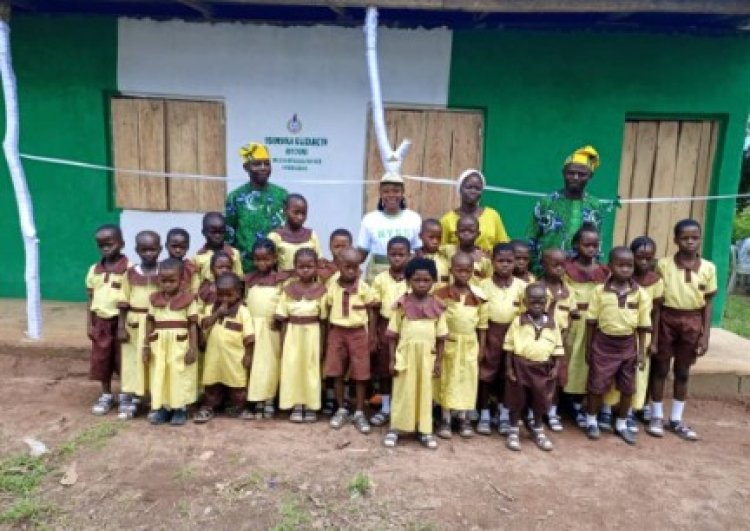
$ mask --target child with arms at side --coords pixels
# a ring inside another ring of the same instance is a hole
[[[213,282],[214,278],[210,268],[211,259],[214,252],[221,250],[230,256],[232,261],[232,271],[241,278],[243,277],[242,263],[240,253],[238,250],[225,243],[226,231],[226,223],[225,216],[218,212],[208,212],[203,216],[202,223],[202,233],[205,238],[205,243],[192,259],[198,271],[199,276],[198,285],[207,279]]]
[[[153,231],[140,231],[135,238],[135,250],[141,260],[140,264],[130,267],[125,276],[122,289],[123,299],[120,305],[120,319],[118,338],[121,342],[121,392],[118,409],[118,418],[125,420],[133,418],[137,412],[139,406],[148,389],[148,374],[143,361],[142,352],[145,339],[145,323],[151,294],[158,291],[158,258],[162,249],[159,234]]]
[[[394,376],[392,410],[389,430],[384,440],[385,447],[396,447],[399,434],[416,432],[421,444],[430,449],[437,449],[437,441],[433,434],[432,401],[432,381],[440,376],[444,345],[448,330],[442,304],[430,294],[438,273],[434,261],[424,258],[414,258],[406,266],[405,274],[411,290],[399,299],[389,322],[388,332],[390,339],[390,368]]]
[[[314,231],[304,226],[308,211],[308,205],[305,197],[299,194],[293,193],[287,196],[284,203],[284,213],[286,221],[284,225],[273,230],[268,234],[268,238],[276,244],[278,259],[278,267],[279,271],[290,274],[295,270],[294,259],[296,251],[302,248],[311,248],[319,257],[321,253],[319,241]]]
[[[169,258],[180,260],[183,264],[183,277],[182,282],[185,289],[197,294],[201,282],[200,277],[200,273],[194,262],[185,258],[190,246],[190,235],[185,229],[177,227],[169,230],[166,237],[165,246]]]
[[[87,334],[92,343],[89,378],[101,382],[101,395],[91,409],[94,415],[105,415],[112,409],[114,402],[111,385],[113,373],[120,371],[120,344],[118,340],[118,331],[120,327],[120,310],[117,305],[124,302],[122,290],[125,275],[129,265],[127,257],[121,253],[124,245],[121,229],[115,225],[101,225],[95,232],[95,240],[102,259],[90,267],[85,280],[88,298],[87,311]]]

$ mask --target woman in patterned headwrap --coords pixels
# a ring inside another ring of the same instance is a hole
[[[601,230],[603,207],[599,199],[586,193],[585,188],[600,164],[599,153],[591,146],[586,146],[578,149],[566,159],[563,167],[564,187],[543,198],[536,203],[527,233],[532,253],[532,267],[535,273],[540,273],[541,256],[544,250],[552,248],[562,249],[566,254],[570,254],[572,237],[584,223],[589,223]]]
[[[236,189],[228,195],[225,205],[227,233],[227,242],[241,252],[243,269],[245,273],[253,272],[252,248],[256,240],[266,237],[269,232],[285,223],[283,208],[288,193],[286,189],[268,182],[271,174],[270,156],[266,146],[259,143],[250,143],[240,148],[240,153],[243,163],[243,167],[248,174],[250,181]]]

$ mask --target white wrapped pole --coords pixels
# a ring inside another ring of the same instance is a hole
[[[371,99],[373,126],[385,172],[400,174],[403,160],[410,146],[410,141],[406,138],[395,151],[391,147],[387,134],[384,117],[377,52],[377,37],[378,15],[377,8],[371,6],[367,8],[365,26],[366,53],[368,68],[368,74],[371,93]]]
[[[25,275],[27,306],[27,337],[33,340],[40,340],[42,327],[39,273],[38,241],[34,221],[32,204],[24,172],[19,155],[18,145],[19,141],[19,117],[15,74],[12,67],[9,19],[10,7],[8,1],[0,5],[0,71],[5,102],[6,129],[3,147],[16,197],[25,252]]]

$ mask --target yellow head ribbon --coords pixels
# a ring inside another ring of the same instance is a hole
[[[243,162],[246,163],[250,161],[265,160],[270,160],[270,155],[268,149],[264,144],[252,142],[240,148],[239,152]]]
[[[582,164],[589,167],[593,173],[598,168],[600,164],[599,154],[593,146],[588,145],[578,149],[566,159],[564,165],[570,164],[571,163]]]

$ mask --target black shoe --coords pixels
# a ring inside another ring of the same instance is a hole
[[[157,410],[153,410],[148,414],[147,418],[149,422],[153,425],[158,425],[166,423],[170,421],[171,415],[169,411],[164,408],[161,408]]]
[[[173,411],[170,423],[173,426],[181,426],[185,424],[188,420],[187,409],[177,409]]]
[[[586,433],[587,437],[591,440],[598,440],[600,437],[600,430],[598,425],[594,424],[595,425],[588,425],[586,428]]]
[[[616,430],[616,434],[625,441],[628,445],[636,445],[636,435],[626,428]]]

